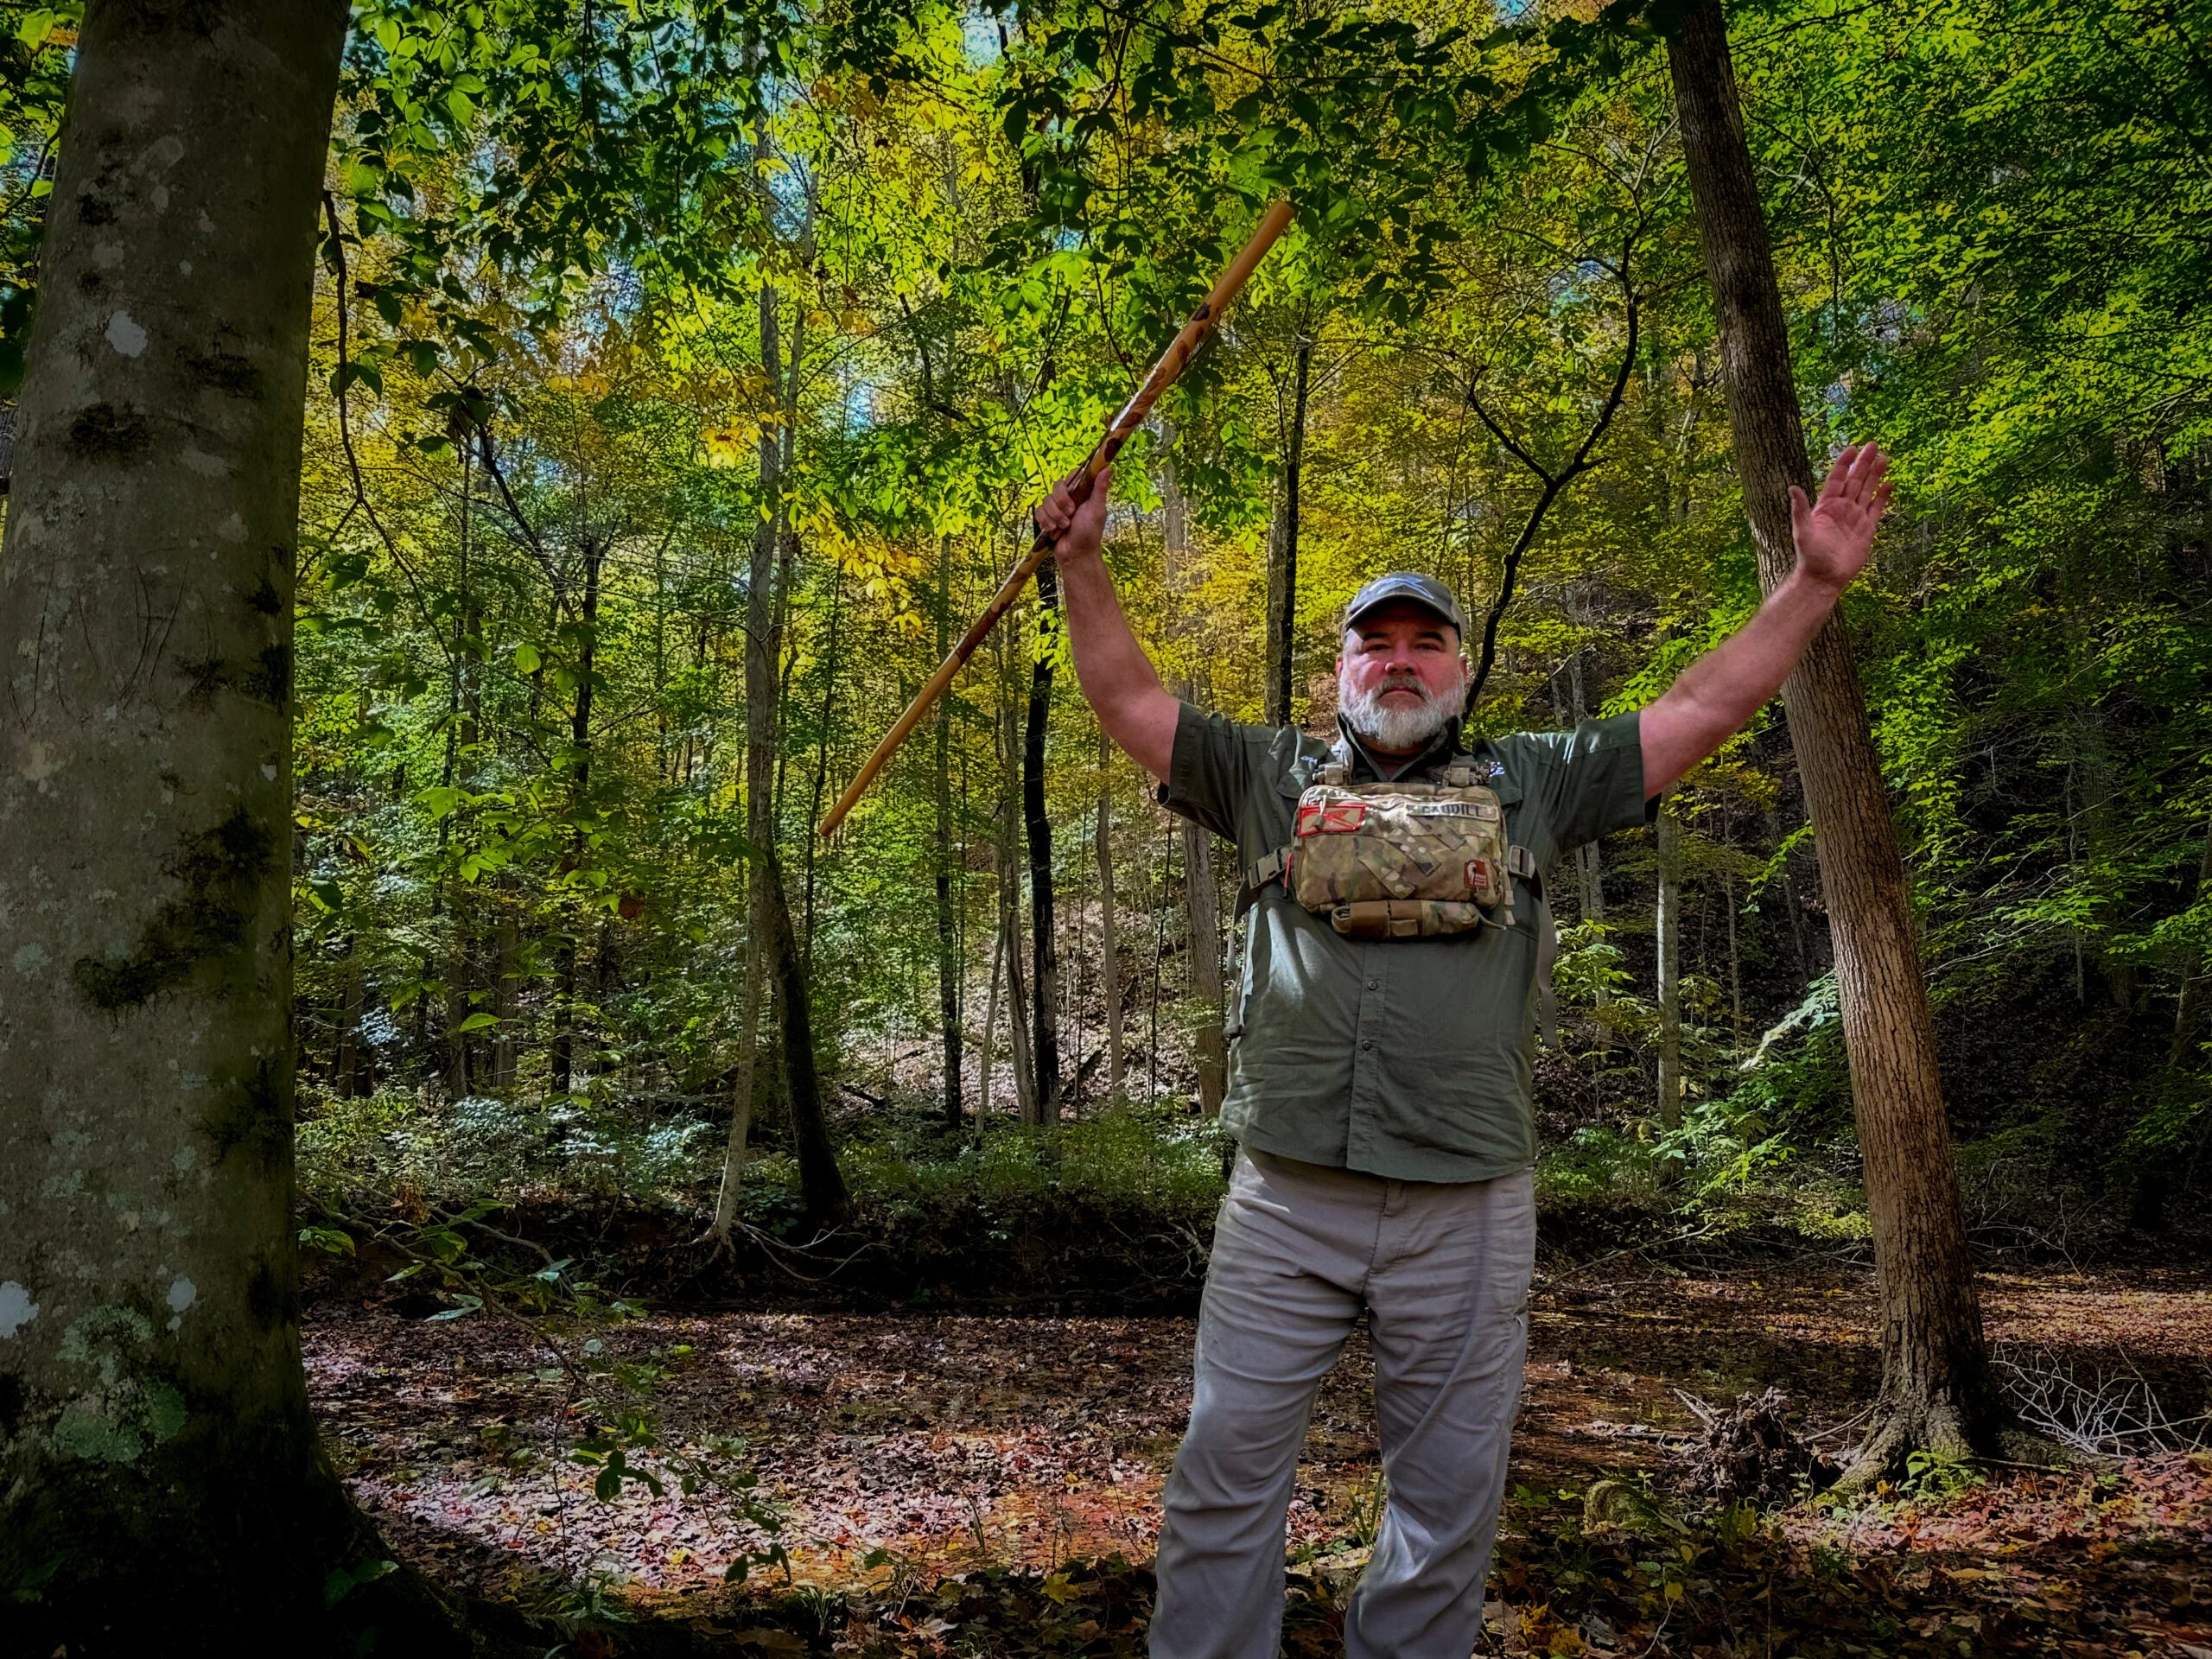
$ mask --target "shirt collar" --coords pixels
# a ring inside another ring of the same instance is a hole
[[[1408,760],[1378,756],[1370,751],[1339,711],[1337,717],[1339,733],[1337,753],[1339,763],[1349,766],[1355,777],[1363,771],[1379,781],[1394,781],[1444,765],[1459,753],[1462,721],[1456,716],[1450,718],[1425,749]]]

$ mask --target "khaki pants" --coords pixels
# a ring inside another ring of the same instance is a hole
[[[1217,1226],[1197,1337],[1192,1420],[1167,1486],[1158,1560],[1159,1598],[1149,1637],[1152,1659],[1274,1659],[1278,1652],[1285,1577],[1285,1516],[1313,1402],[1363,1310],[1369,1315],[1388,1506],[1370,1563],[1348,1607],[1344,1639],[1349,1659],[1467,1659],[1477,1638],[1523,1366],[1535,1230],[1532,1175],[1526,1172],[1480,1183],[1432,1184],[1389,1180],[1249,1153],[1240,1154]]]

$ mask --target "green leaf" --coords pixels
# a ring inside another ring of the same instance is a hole
[[[476,1031],[492,1028],[499,1024],[499,1017],[489,1013],[479,1012],[469,1015],[452,1029],[457,1034],[463,1034]]]
[[[542,667],[543,659],[540,652],[531,645],[525,643],[516,645],[513,653],[513,661],[517,671],[524,675],[534,674]]]
[[[376,29],[375,36],[380,47],[387,53],[395,52],[399,45],[402,35],[400,25],[396,19],[387,16],[379,22]]]
[[[352,1255],[355,1254],[355,1243],[349,1233],[340,1228],[309,1225],[300,1229],[297,1236],[299,1243],[303,1247],[317,1249],[335,1255]]]

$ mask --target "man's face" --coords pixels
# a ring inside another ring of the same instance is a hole
[[[1459,709],[1465,691],[1466,672],[1456,630],[1440,615],[1414,601],[1395,600],[1365,614],[1347,633],[1337,664],[1341,704],[1356,731],[1385,753],[1411,753],[1421,747]]]

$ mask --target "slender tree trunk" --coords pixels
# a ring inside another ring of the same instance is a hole
[[[1120,1100],[1124,1090],[1123,1024],[1114,869],[1111,773],[1112,748],[1102,734],[1102,784],[1099,798],[1096,843],[1100,880],[1101,984],[1105,1004],[1109,1075],[1107,1096],[1109,1102]]]
[[[503,910],[496,931],[497,977],[494,988],[494,1013],[499,1022],[492,1047],[492,1085],[495,1090],[512,1090],[516,1081],[518,1043],[514,1027],[519,1013],[520,966],[519,923],[512,910]]]
[[[469,994],[472,969],[467,913],[461,896],[457,890],[449,895],[452,904],[453,933],[446,976],[446,1054],[445,1079],[449,1096],[457,1100],[471,1093],[472,1077],[467,1034],[461,1029],[470,1012]]]
[[[1052,828],[1047,809],[1045,769],[1047,730],[1054,673],[1050,631],[1057,621],[1057,569],[1048,558],[1037,571],[1040,635],[1033,669],[1023,751],[1022,793],[1031,887],[1033,1023],[1034,1094],[1038,1123],[1046,1127],[1058,1122],[1061,1085],[1058,1045],[1058,975],[1052,853]]]
[[[1313,340],[1303,327],[1298,334],[1294,359],[1292,402],[1288,417],[1276,509],[1269,540],[1267,601],[1267,630],[1263,719],[1270,725],[1291,724],[1302,474]]]
[[[1738,935],[1738,914],[1733,898],[1732,875],[1724,876],[1724,902],[1726,909],[1728,956],[1731,995],[1732,1029],[1735,1040],[1740,1043],[1744,1036],[1744,1015]]]
[[[584,582],[579,613],[578,683],[570,721],[572,810],[580,819],[588,811],[592,763],[591,725],[594,702],[596,629],[606,545],[588,535],[582,543]],[[581,1080],[575,1057],[575,1034],[578,950],[576,918],[571,918],[563,927],[558,957],[558,988],[552,1059],[552,1086],[571,1094],[577,1092]],[[587,853],[584,832],[580,824],[572,832],[570,859],[580,863]]]
[[[1146,1103],[1149,1107],[1158,1097],[1160,1046],[1160,1019],[1163,964],[1166,953],[1166,921],[1168,907],[1167,889],[1173,877],[1172,867],[1174,836],[1164,813],[1160,815],[1162,830],[1157,879],[1149,880],[1147,896],[1154,915],[1154,936],[1148,1007]]]
[[[359,1084],[364,1070],[360,1027],[364,1010],[365,977],[362,971],[358,938],[346,938],[337,1020],[338,1027],[332,1090],[340,1099],[357,1098],[368,1092]]]
[[[1599,842],[1590,842],[1577,849],[1575,855],[1581,918],[1585,923],[1602,923],[1605,918],[1604,867]],[[1578,652],[1569,661],[1569,681],[1574,722],[1578,726],[1588,717],[1581,652]],[[1601,1054],[1610,1053],[1610,1030],[1601,1020],[1594,1023],[1599,1051]],[[1611,1002],[1611,988],[1601,983],[1593,989],[1593,1002],[1599,1007]]]
[[[2206,985],[2204,953],[2199,952],[2196,960],[2185,969],[2178,997],[2167,1065],[2178,1070],[2190,1065],[2195,1058]],[[2184,899],[2185,907],[2212,885],[2212,825],[2208,827],[2195,882]]]
[[[0,1110],[0,1584],[16,1587],[0,1643],[14,1653],[352,1652],[371,1624],[391,1651],[461,1652],[452,1616],[413,1573],[391,1574],[327,1606],[326,1576],[389,1554],[348,1501],[318,1445],[301,1363],[293,1203],[291,611],[315,216],[346,10],[327,0],[156,0],[87,8],[47,221],[0,571],[0,905],[9,960]]]
[[[986,1019],[982,1037],[979,1090],[976,1123],[976,1144],[982,1144],[992,1105],[995,1052],[995,1046],[1007,952],[1007,936],[1002,927],[995,931],[993,961],[987,996]]]
[[[1807,942],[1803,904],[1796,877],[1794,855],[1783,858],[1779,880],[1781,896],[1793,955],[1798,969],[1800,990],[1809,988],[1813,980],[1811,953]],[[1764,815],[1769,842],[1779,847],[1786,836],[1779,808],[1770,807]],[[1762,915],[1766,913],[1766,902],[1761,899]]]
[[[945,1120],[956,1130],[962,1121],[962,966],[954,913],[954,863],[950,761],[952,699],[946,696],[938,701],[935,750],[934,789],[936,816],[936,916],[938,952],[939,1004],[943,1050]],[[938,659],[941,661],[950,650],[951,541],[947,537],[941,544],[936,607]]]
[[[1218,1115],[1225,1090],[1224,988],[1217,895],[1214,875],[1211,834],[1192,819],[1181,820],[1185,871],[1185,896],[1190,947],[1190,978],[1192,998],[1200,1010],[1194,1043],[1202,1113],[1210,1119]]]
[[[809,827],[820,823],[829,774],[829,760],[837,677],[840,670],[839,643],[842,602],[842,569],[833,565],[831,601],[828,639],[823,664],[823,688],[815,769],[808,819]],[[819,836],[810,833],[806,837],[804,866],[804,963],[811,980],[816,927],[816,891]]]
[[[1020,919],[1018,908],[1007,918],[1008,989],[1010,1017],[1011,1058],[1015,1076],[1018,1116],[1024,1127],[1036,1128],[1041,1122],[1035,1090],[1035,1071],[1033,1065],[1027,988],[1021,964]]]
[[[805,1218],[812,1224],[827,1225],[842,1218],[849,1207],[849,1196],[841,1173],[830,1134],[812,1037],[810,994],[779,868],[772,851],[769,855],[768,911],[782,1030],[782,1056]]]
[[[1225,1049],[1223,1032],[1224,988],[1217,906],[1210,835],[1192,820],[1180,819],[1181,840],[1185,855],[1184,900],[1189,948],[1190,992],[1201,1010],[1193,1043],[1201,1111],[1208,1118],[1217,1116],[1225,1090]],[[1163,501],[1165,572],[1169,593],[1178,594],[1185,575],[1188,532],[1187,504],[1180,489],[1173,454],[1174,431],[1163,422],[1158,476]],[[1196,689],[1186,680],[1177,686],[1177,696],[1188,702]],[[1155,966],[1154,1050],[1157,1065],[1157,955]],[[1179,629],[1189,627],[1189,617],[1179,617]]]
[[[1680,823],[1671,801],[1662,803],[1656,827],[1658,878],[1656,918],[1657,990],[1659,1038],[1657,1109],[1662,1128],[1673,1131],[1681,1122],[1683,1084],[1681,1054],[1680,949],[1681,924]]]
[[[767,508],[755,531],[748,563],[746,623],[746,799],[748,852],[747,964],[740,1017],[739,1052],[732,1071],[733,1111],[721,1187],[709,1236],[726,1243],[738,1209],[758,1061],[761,1003],[769,982],[775,946],[772,923],[776,744],[776,716],[779,698],[775,576],[782,519],[779,442],[773,428],[763,428],[756,449],[761,493]],[[762,284],[757,314],[761,363],[772,381],[780,377],[779,292],[772,284]]]
[[[1917,1447],[1950,1457],[1993,1446],[2005,1420],[1990,1376],[1905,871],[1871,736],[1851,645],[1839,618],[1829,620],[1783,690],[1820,853],[1876,1255],[1884,1332],[1885,1376],[1872,1426],[1847,1478],[1860,1484],[1896,1469]],[[1700,234],[1719,325],[1738,465],[1764,588],[1779,585],[1794,564],[1788,488],[1815,489],[1804,445],[1784,317],[1718,0],[1700,0],[1683,13],[1669,43],[1670,62]]]
[[[1001,947],[1007,957],[1009,1015],[1009,1046],[1019,1121],[1026,1127],[1034,1126],[1038,1120],[1028,1031],[1026,982],[1020,963],[1020,886],[1018,810],[1020,805],[1020,748],[1008,664],[1001,662],[1001,692],[1003,699],[998,735],[1001,785],[996,854]]]

